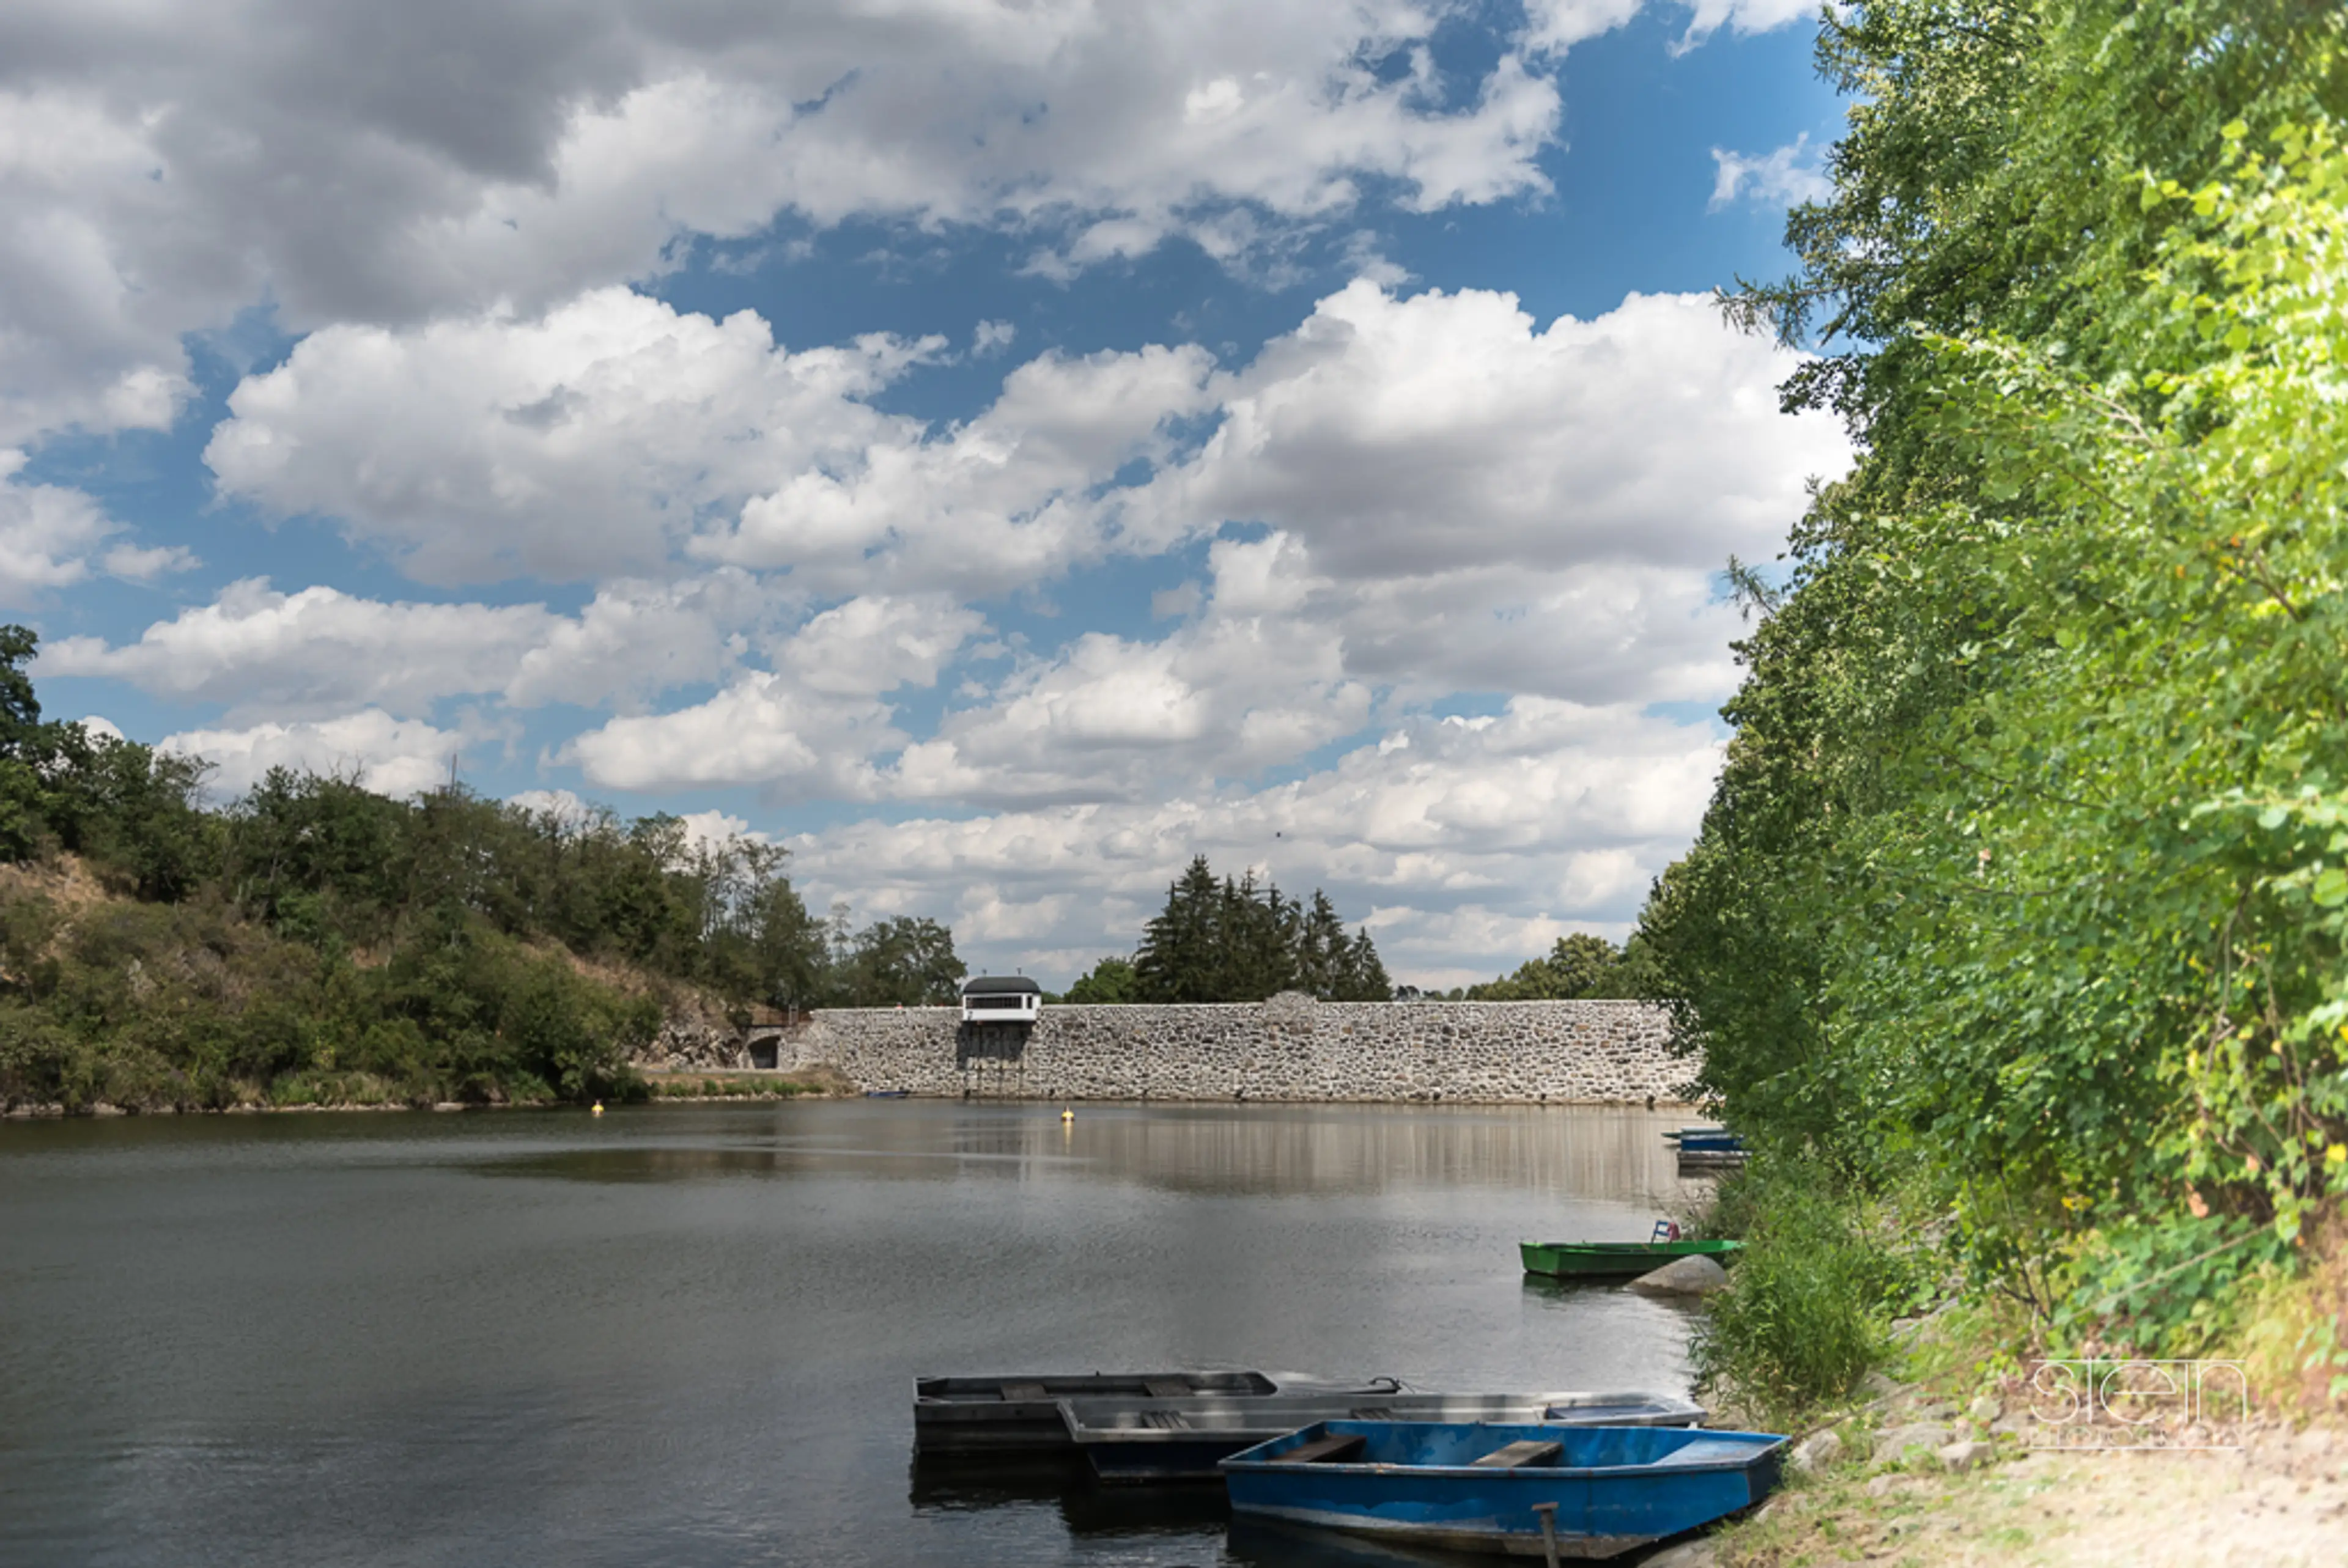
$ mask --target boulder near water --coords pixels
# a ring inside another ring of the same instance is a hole
[[[1831,1466],[1842,1457],[1844,1450],[1843,1438],[1836,1430],[1829,1429],[1814,1433],[1795,1447],[1789,1460],[1790,1466],[1798,1472],[1810,1473]]]
[[[1729,1281],[1725,1268],[1709,1257],[1690,1255],[1631,1281],[1631,1288],[1650,1294],[1704,1296],[1726,1286]]]

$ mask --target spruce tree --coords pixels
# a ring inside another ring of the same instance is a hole
[[[1366,932],[1350,938],[1326,894],[1316,888],[1309,907],[1281,893],[1276,884],[1258,884],[1253,873],[1217,880],[1204,856],[1199,856],[1169,889],[1166,907],[1148,926],[1133,963],[1133,999],[1153,1002],[1248,1002],[1295,989],[1324,1000],[1384,1000],[1391,999],[1391,986]]]
[[[1206,857],[1200,855],[1169,889],[1166,908],[1146,927],[1144,939],[1133,960],[1138,999],[1150,1002],[1195,1002],[1225,999],[1215,993],[1220,979],[1217,919],[1220,893]]]

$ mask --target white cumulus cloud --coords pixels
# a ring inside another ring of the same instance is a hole
[[[884,694],[904,686],[933,686],[950,658],[985,626],[983,616],[942,599],[856,599],[814,615],[774,645],[772,671],[747,670],[706,701],[665,712],[618,717],[574,739],[567,750],[591,781],[603,787],[642,791],[717,784],[752,784],[778,801],[834,794],[870,799],[878,789],[871,758],[901,747],[908,740]]]
[[[266,722],[242,728],[192,730],[170,735],[158,744],[164,751],[201,757],[214,766],[206,782],[212,790],[232,796],[251,789],[273,766],[349,777],[379,794],[404,798],[445,784],[464,738],[422,721],[398,719],[378,708],[370,708],[324,720],[288,723]]]
[[[390,550],[412,574],[434,581],[469,580],[522,573],[557,579],[592,578],[661,565],[713,507],[735,506],[793,476],[853,461],[870,444],[911,440],[914,430],[860,402],[933,345],[874,335],[844,348],[778,351],[764,321],[746,311],[721,321],[682,312],[623,288],[592,292],[535,320],[496,314],[436,323],[410,332],[337,325],[307,337],[281,367],[240,384],[205,452],[223,490],[280,512],[336,516],[355,536]]]
[[[788,351],[750,312],[716,321],[614,288],[525,321],[493,313],[409,330],[335,327],[308,337],[281,367],[242,383],[205,452],[223,490],[280,513],[328,516],[426,581],[463,581],[518,575],[578,579],[653,569],[678,554],[756,571],[788,570],[806,590],[845,598],[884,584],[906,591],[995,592],[1054,575],[1106,549],[1103,518],[1087,493],[1127,462],[1170,451],[1169,423],[1204,409],[1210,357],[1194,345],[1035,358],[1012,371],[994,405],[944,430],[876,410],[867,399],[942,343],[870,335],[846,346]]]
[[[119,540],[123,528],[92,496],[69,487],[27,482],[19,477],[29,458],[22,449],[0,448],[0,606],[20,608],[38,601],[53,590],[76,585],[89,578],[93,563],[112,575],[141,582],[193,564],[192,553],[180,547],[141,547]]]
[[[1276,530],[1270,538],[1215,545],[1218,603],[1287,613],[1325,625],[1343,639],[1348,676],[1409,686],[1557,694],[1586,702],[1683,699],[1725,689],[1733,617],[1711,601],[1710,578],[1730,553],[1766,559],[1804,507],[1809,477],[1838,475],[1850,461],[1847,436],[1830,415],[1781,414],[1775,391],[1797,357],[1725,325],[1707,298],[1636,295],[1591,322],[1564,316],[1540,330],[1510,295],[1473,291],[1401,297],[1360,281],[1321,302],[1303,326],[1211,385],[1224,417],[1210,440],[1118,500],[1127,538],[1169,544],[1241,519]]]
[[[1709,205],[1715,211],[1742,199],[1775,207],[1787,207],[1825,199],[1832,190],[1832,179],[1814,159],[1805,161],[1808,138],[1806,133],[1792,142],[1762,155],[1746,155],[1714,148],[1715,180]]]
[[[1391,968],[1437,985],[1488,977],[1494,952],[1533,956],[1568,928],[1623,932],[1653,877],[1684,847],[1703,812],[1721,744],[1708,731],[1612,710],[1527,697],[1481,719],[1413,718],[1293,783],[1260,788],[1209,788],[1164,797],[1009,810],[972,816],[860,822],[790,838],[793,873],[816,900],[851,895],[860,908],[950,910],[960,945],[989,962],[1073,973],[1104,953],[1130,950],[1169,882],[1195,853],[1232,872],[1255,866],[1292,893],[1324,886],[1354,920],[1369,917]]]
[[[183,0],[169,5],[16,0],[0,41],[0,443],[75,425],[95,430],[161,427],[189,387],[182,339],[265,300],[295,332],[344,323],[400,324],[507,303],[531,313],[590,290],[667,272],[700,241],[747,239],[783,217],[821,228],[859,218],[1013,231],[1062,270],[1142,251],[1179,233],[1231,260],[1356,208],[1369,184],[1416,211],[1539,192],[1561,108],[1548,54],[1627,8],[1584,0],[1547,7],[1526,36],[1496,36],[1491,66],[1469,76],[1437,75],[1426,45],[1453,10],[1394,0],[1349,6],[1229,0],[1171,7],[1056,0],[916,0],[879,7],[823,0],[782,9],[623,0],[335,8],[296,0]]]
[[[119,678],[154,695],[224,703],[232,717],[316,717],[367,703],[420,718],[448,697],[494,692],[517,708],[556,702],[638,708],[664,691],[716,680],[734,661],[730,630],[767,613],[766,599],[743,573],[724,571],[664,583],[620,580],[602,589],[575,617],[554,614],[544,606],[370,600],[322,584],[286,594],[263,578],[233,581],[212,601],[149,626],[137,641],[118,645],[87,635],[57,640],[40,651],[39,674]]]
[[[262,578],[230,584],[214,602],[149,627],[137,641],[116,647],[91,637],[66,638],[45,646],[39,661],[42,674],[113,677],[157,695],[212,702],[283,718],[325,716],[371,703],[408,716],[425,712],[443,695],[499,688],[526,651],[547,641],[553,620],[543,608],[389,603],[354,597],[323,585],[284,594]]]

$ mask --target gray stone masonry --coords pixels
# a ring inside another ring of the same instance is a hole
[[[1085,1006],[1046,1004],[1017,1062],[957,1065],[958,1009],[827,1009],[781,1042],[780,1066],[832,1065],[865,1090],[946,1096],[971,1093],[1056,1099],[1610,1103],[1678,1102],[1698,1063],[1670,1052],[1668,1015],[1652,1004],[1616,1001],[1323,1003],[1287,992],[1261,1004]]]

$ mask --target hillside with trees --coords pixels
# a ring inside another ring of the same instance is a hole
[[[1251,871],[1239,878],[1217,877],[1202,855],[1169,887],[1165,907],[1147,925],[1142,942],[1131,958],[1106,958],[1065,993],[1068,1002],[1114,1003],[1257,1002],[1283,991],[1302,991],[1324,1001],[1390,1000],[1394,990],[1366,928],[1349,934],[1328,897],[1317,887],[1307,902],[1286,897],[1274,884],[1259,884]]]
[[[783,873],[782,851],[747,837],[695,842],[676,817],[536,811],[451,786],[394,801],[341,777],[273,771],[245,796],[221,807],[205,804],[201,762],[44,719],[27,671],[34,634],[0,628],[0,1102],[138,1106],[579,1099],[632,1092],[629,1053],[652,1040],[669,1001],[685,997],[725,1009],[949,1002],[964,973],[948,928],[928,918],[887,918],[856,929],[844,907],[814,917]]]
[[[1749,621],[1727,758],[1695,847],[1657,886],[1639,932],[1730,1120],[1763,1152],[1738,1212],[1755,1245],[1712,1327],[1711,1355],[1748,1389],[1789,1399],[1836,1395],[1858,1377],[1916,1283],[1954,1276],[2013,1313],[2011,1334],[2036,1346],[2173,1355],[2300,1336],[2280,1380],[2348,1394],[2343,1307],[2341,1197],[2348,1189],[2348,10],[2311,0],[1880,0],[1827,13],[1818,59],[1851,101],[1848,132],[1827,158],[1831,189],[1788,217],[1797,275],[1729,296],[1735,317],[1818,355],[1782,389],[1787,406],[1838,413],[1861,446],[1856,468],[1818,491],[1782,575],[1731,567]]]

